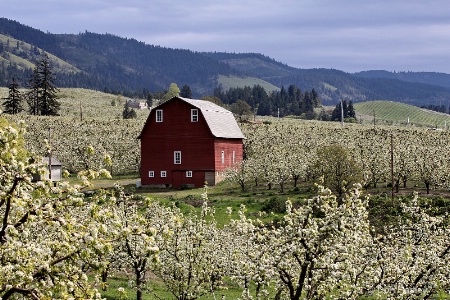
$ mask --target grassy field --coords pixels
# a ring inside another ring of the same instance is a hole
[[[255,85],[259,85],[263,87],[267,92],[272,91],[279,90],[279,88],[267,82],[260,79],[251,77],[247,77],[243,78],[235,76],[227,76],[219,75],[218,82],[218,84],[221,84],[224,91],[230,90],[228,89],[230,88],[234,88],[238,87],[242,88],[246,86],[252,87]]]
[[[444,128],[450,126],[450,115],[436,112],[424,109],[414,106],[398,102],[378,100],[380,101],[371,101],[356,103],[354,105],[358,121],[362,120],[364,123],[373,122],[374,116],[375,114],[375,121],[390,124],[410,126],[428,127],[439,128]]]
[[[436,112],[424,109],[414,106],[398,102],[378,100],[376,101],[359,102],[354,104],[358,122],[366,124],[373,124],[374,116],[376,124],[411,126],[441,128],[448,128],[450,125],[450,115]],[[121,119],[122,115],[123,107],[127,98],[120,95],[114,95],[92,90],[77,88],[61,88],[58,99],[61,103],[60,115],[70,117],[80,117],[96,119]],[[257,79],[220,76],[219,81],[226,91],[230,87],[241,86],[239,87],[250,86],[257,84],[261,85],[267,90],[272,90],[277,88],[271,85],[267,86],[268,83]],[[145,120],[148,115],[148,110],[136,110],[139,119]],[[8,88],[0,88],[0,98],[4,98],[8,96]],[[327,107],[332,110],[335,107]],[[97,113],[102,110],[102,114]]]
[[[71,117],[87,119],[106,119],[110,120],[115,119],[122,119],[122,113],[125,103],[129,98],[119,95],[115,95],[93,90],[78,88],[60,88],[58,95],[58,100],[61,104],[61,108],[59,112],[60,116],[65,117]],[[145,120],[150,110],[145,109],[143,110],[135,110],[137,114],[138,119]],[[8,88],[0,88],[0,100],[8,96]],[[25,90],[21,89],[21,93],[25,93]],[[102,114],[98,114],[100,110]],[[24,107],[27,107],[25,103]]]
[[[119,288],[124,288],[127,292],[127,299],[136,299],[135,291],[128,289],[128,279],[125,273],[120,276],[114,276],[108,279],[108,286],[107,290],[102,292],[102,297],[110,300],[117,299],[121,299],[121,295],[118,291]],[[173,295],[168,291],[167,291],[162,282],[158,281],[156,278],[152,278],[143,293],[143,299],[146,300],[169,299],[175,299]],[[238,299],[242,293],[242,289],[235,285],[231,283],[227,283],[226,289],[222,290],[215,291],[215,298],[220,299],[225,295],[225,299]],[[203,300],[214,299],[214,297],[211,293],[199,298],[199,300]]]
[[[16,48],[16,52],[30,53],[33,51],[33,47],[29,44],[22,41],[19,41],[9,36],[4,35],[0,33],[0,42],[6,45],[8,42],[11,48]],[[54,69],[57,71],[72,72],[77,73],[81,70],[51,54],[46,52],[48,56],[52,62]],[[19,69],[23,69],[34,68],[34,64],[27,60],[11,53],[9,53],[7,59],[0,57],[0,61],[9,62],[13,63],[18,65]]]

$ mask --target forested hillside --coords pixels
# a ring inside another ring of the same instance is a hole
[[[450,81],[446,81],[450,75],[426,72],[416,73],[411,72],[405,73],[392,73],[384,71],[372,71],[355,74],[346,73],[342,71],[331,69],[296,69],[276,61],[263,55],[254,53],[239,54],[229,53],[204,53],[209,57],[214,58],[244,73],[248,76],[257,77],[279,87],[294,84],[303,90],[315,89],[321,97],[323,103],[337,103],[340,97],[355,102],[382,99],[397,101],[420,106],[425,105],[440,105],[448,102],[450,94]],[[384,72],[382,76],[376,76],[380,72]],[[386,76],[387,73],[394,76]]]
[[[354,73],[355,76],[366,78],[379,78],[396,79],[398,80],[412,82],[428,84],[440,86],[450,88],[450,74],[431,72],[391,72],[380,70],[372,70],[368,71],[365,71]]]
[[[172,81],[180,85],[188,84],[197,96],[211,92],[216,84],[215,78],[218,74],[231,75],[236,73],[227,65],[189,50],[172,49],[146,44],[133,39],[122,38],[109,34],[99,34],[88,32],[81,33],[77,35],[69,34],[57,34],[44,33],[40,31],[0,17],[0,32],[4,37],[0,49],[0,70],[1,86],[7,86],[9,78],[14,76],[22,85],[26,84],[31,70],[25,68],[9,58],[17,53],[25,60],[29,60],[33,64],[37,55],[45,51],[55,55],[61,60],[78,68],[81,72],[68,72],[62,69],[57,76],[59,87],[79,87],[116,92],[132,91],[146,89],[152,91],[161,91],[167,88]],[[26,51],[23,46],[25,43],[33,45],[33,52]]]
[[[180,86],[188,85],[196,98],[213,95],[214,89],[221,86],[220,78],[242,78],[241,82],[235,81],[236,85],[259,80],[267,86],[274,86],[278,88],[294,85],[304,91],[315,90],[324,105],[335,105],[341,98],[355,102],[379,99],[398,101],[420,106],[439,105],[449,106],[450,88],[447,80],[450,75],[434,73],[393,73],[382,71],[375,71],[352,74],[332,69],[297,69],[257,53],[201,53],[188,50],[166,48],[161,45],[151,45],[132,39],[120,37],[110,34],[99,34],[86,31],[78,34],[53,34],[44,32],[5,18],[0,18],[0,86],[7,86],[14,77],[22,87],[26,87],[34,65],[40,55],[47,53],[55,67],[57,83],[58,87],[80,87],[116,93],[127,94],[142,91],[154,93],[163,91],[173,82]]]

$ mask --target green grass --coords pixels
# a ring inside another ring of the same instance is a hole
[[[359,121],[361,117],[366,122],[372,122],[375,113],[376,122],[384,121],[385,123],[392,124],[413,126],[442,128],[450,126],[450,115],[436,112],[424,109],[414,106],[398,102],[376,100],[378,101],[370,101],[357,103],[353,104]],[[409,119],[409,125],[408,122],[408,117]]]
[[[209,187],[207,191],[208,197],[208,203],[215,211],[215,219],[219,227],[229,223],[230,219],[239,219],[238,214],[241,204],[246,206],[247,216],[251,218],[258,218],[266,222],[275,221],[281,217],[284,211],[279,209],[289,199],[294,205],[299,205],[316,194],[314,190],[309,184],[305,184],[296,188],[289,186],[282,194],[276,186],[269,190],[266,185],[260,185],[257,187],[249,185],[248,191],[242,192],[237,184],[224,182],[215,186]],[[131,184],[127,187],[130,192],[147,196],[156,199],[166,206],[176,205],[183,213],[188,214],[193,213],[197,214],[201,211],[203,188],[188,189],[184,190],[172,189],[136,188]],[[232,210],[231,215],[228,215],[227,210],[229,206]]]
[[[122,114],[125,103],[129,98],[119,95],[115,95],[93,90],[78,88],[59,88],[58,100],[61,104],[59,113],[61,117],[81,118],[81,113],[84,120],[85,119],[105,119],[109,120],[122,119]],[[136,121],[144,123],[149,113],[149,109],[139,110],[135,109],[137,116]],[[8,97],[9,89],[5,87],[0,87],[0,99]],[[21,88],[21,93],[24,94],[26,90]]]
[[[128,280],[132,280],[132,275],[128,276],[124,275],[120,276],[116,276],[108,278],[108,285],[106,291],[100,291],[103,297],[110,300],[120,299],[121,295],[118,289],[123,288],[125,289],[128,299],[136,299],[136,291],[129,287]],[[168,299],[176,299],[166,288],[162,282],[156,279],[150,279],[147,287],[143,292],[143,300]],[[215,291],[215,298],[220,300],[223,294],[226,299],[237,299],[242,295],[242,290],[240,287],[224,278],[225,288],[221,289]],[[213,294],[208,294],[198,299],[201,300],[213,299]]]
[[[235,76],[229,76],[219,75],[218,78],[218,84],[221,84],[224,91],[230,90],[228,89],[231,88],[238,88],[236,87],[242,88],[246,86],[251,87],[255,85],[259,85],[263,87],[267,92],[272,91],[276,91],[280,90],[279,88],[263,80],[256,78],[251,77],[247,77],[243,78]]]
[[[323,83],[324,88],[329,90],[332,91],[336,91],[337,89],[337,88],[327,83]]]

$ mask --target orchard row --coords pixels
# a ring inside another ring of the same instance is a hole
[[[325,180],[325,184],[339,194],[356,182],[374,186],[381,184],[393,183],[396,188],[402,185],[406,187],[408,182],[421,183],[428,191],[435,187],[448,188],[450,181],[450,146],[448,142],[450,138],[450,132],[415,128],[378,127],[355,125],[345,125],[314,122],[306,123],[285,122],[266,125],[244,125],[243,130],[246,137],[245,146],[246,159],[242,164],[240,169],[229,173],[231,179],[240,183],[245,189],[248,185],[262,183],[278,185],[282,190],[287,183],[291,183],[295,186],[299,180],[316,180],[321,177]]]
[[[228,173],[230,179],[240,183],[244,190],[253,184],[278,185],[282,191],[287,184],[296,185],[300,180],[315,181],[322,177],[325,185],[340,195],[346,189],[356,182],[374,186],[393,182],[396,188],[419,183],[426,188],[427,192],[436,187],[447,188],[450,181],[450,148],[449,144],[450,132],[417,128],[376,127],[346,124],[345,128],[335,123],[286,121],[275,119],[271,125],[243,125],[242,129],[246,139],[244,143],[246,160],[240,165],[239,172],[235,170]],[[24,118],[27,127],[26,139],[28,149],[42,156],[48,155],[48,149],[42,147],[46,139],[53,155],[61,161],[66,169],[73,173],[82,170],[101,167],[105,156],[111,157],[112,164],[108,169],[112,174],[139,173],[140,153],[138,136],[144,124],[144,118],[128,120],[81,119],[66,117],[40,117],[39,116],[8,116],[9,120],[17,121]],[[88,154],[93,149],[94,155]]]

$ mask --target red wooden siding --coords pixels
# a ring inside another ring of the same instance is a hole
[[[243,159],[243,147],[242,140],[238,139],[216,139],[214,144],[215,154],[215,173],[216,183],[220,182],[224,177],[222,172],[228,168],[233,167]],[[222,159],[222,150],[223,152],[223,162]],[[234,153],[234,162],[233,159],[233,151]]]

